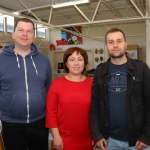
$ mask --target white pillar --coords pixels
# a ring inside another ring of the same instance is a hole
[[[146,62],[150,68],[150,20],[146,20]]]

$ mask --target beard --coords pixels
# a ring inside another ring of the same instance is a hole
[[[112,53],[111,55],[111,53],[109,54],[111,58],[119,58],[123,57],[125,53],[124,52],[120,53],[120,54],[116,56],[116,55]]]

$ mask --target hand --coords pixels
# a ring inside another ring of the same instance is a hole
[[[93,139],[92,142],[93,150],[96,148],[96,144],[95,146]]]
[[[107,142],[104,138],[102,139],[96,143],[96,146],[100,148],[102,150],[107,150]]]
[[[135,147],[139,150],[141,150],[147,147],[149,145],[147,145],[140,141],[137,141]]]
[[[54,137],[53,141],[54,149],[57,150],[63,150],[64,148],[63,142],[61,137],[59,136],[55,137]]]

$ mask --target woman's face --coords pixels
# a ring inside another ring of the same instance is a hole
[[[79,53],[77,54],[76,50],[72,55],[69,56],[67,61],[66,64],[67,68],[68,66],[69,73],[74,74],[72,75],[77,75],[81,74],[84,69],[84,60],[83,56]]]

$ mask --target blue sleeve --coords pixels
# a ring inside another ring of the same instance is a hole
[[[52,80],[52,70],[51,65],[49,59],[47,62],[47,73],[46,77],[47,75],[47,80],[45,85],[46,87],[47,92],[49,88]]]

